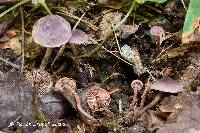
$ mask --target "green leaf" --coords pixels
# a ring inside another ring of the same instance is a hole
[[[137,2],[141,4],[147,1],[150,1],[158,3],[163,3],[167,1],[168,0],[136,0]]]
[[[187,12],[184,24],[182,35],[182,43],[187,43],[192,40],[191,41],[196,41],[191,39],[193,38],[193,34],[196,29],[197,29],[200,24],[199,25],[200,19],[200,0],[190,0],[190,2]]]

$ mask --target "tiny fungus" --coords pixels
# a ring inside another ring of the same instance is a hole
[[[79,44],[87,43],[88,41],[88,36],[85,34],[86,33],[78,29],[74,29],[73,31],[72,29],[72,35],[69,41],[69,42],[71,45],[71,47],[73,51],[74,56],[77,57],[78,55],[77,51],[76,44],[78,45]]]
[[[88,119],[94,122],[97,120],[94,118],[82,109],[81,105],[81,101],[78,95],[75,91],[76,87],[76,83],[73,79],[65,77],[60,79],[56,82],[55,89],[55,91],[60,91],[67,99],[72,105],[80,114],[84,116]]]
[[[176,93],[181,92],[183,91],[183,87],[176,82],[176,81],[169,77],[165,77],[163,78],[158,80],[153,83],[151,89],[160,91],[158,93],[152,102],[150,103],[141,110],[139,111],[137,115],[140,115],[150,108],[154,106],[159,100],[165,91],[166,92],[171,93]]]
[[[71,44],[71,48],[75,57],[79,56],[77,54],[76,48],[76,45],[86,43],[88,42],[88,38],[87,34],[84,34],[86,33],[78,29],[74,29],[73,31],[72,29],[72,34],[70,39],[69,42]],[[60,49],[58,53],[54,59],[51,65],[52,67],[56,61],[60,56],[63,52],[65,48],[65,45],[63,45]]]
[[[47,47],[47,50],[42,62],[40,66],[41,69],[44,69],[47,63],[52,51],[52,48],[57,47],[61,47],[59,46],[63,45],[68,42],[71,37],[72,33],[71,32],[71,27],[69,23],[65,19],[60,16],[56,15],[49,15],[41,18],[34,24],[32,32],[33,41],[42,46]]]
[[[163,40],[163,38],[165,34],[165,32],[161,26],[154,26],[150,29],[150,33],[153,37],[154,39],[155,37],[156,46],[157,44],[156,52],[159,53],[160,53],[160,46]]]
[[[69,43],[74,44],[81,44],[89,42],[88,41],[88,36],[85,34],[86,33],[78,29],[74,29],[72,32],[72,35],[69,41]]]
[[[104,89],[101,88],[96,86],[94,86],[90,89],[89,89],[87,93],[86,92],[87,103],[90,109],[92,109],[92,111],[102,111],[106,109],[108,107],[111,100],[109,92]]]
[[[137,91],[142,89],[143,85],[143,83],[139,80],[133,80],[131,84],[131,88],[134,89],[134,93],[133,100],[130,106],[130,110],[133,110],[135,105],[137,101]]]

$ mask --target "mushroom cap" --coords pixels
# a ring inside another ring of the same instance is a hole
[[[154,36],[162,36],[164,33],[165,35],[165,33],[162,27],[160,26],[153,26],[150,30],[150,34]]]
[[[72,35],[69,41],[69,43],[77,44],[81,44],[89,42],[88,41],[88,37],[85,32],[82,31],[78,29],[74,29],[72,32]]]
[[[41,18],[34,24],[32,32],[33,41],[45,47],[51,47],[51,48],[55,47],[59,47],[62,45],[63,45],[68,42],[72,34],[71,31],[71,27],[69,23],[63,17],[56,15],[48,15],[46,16]]]
[[[153,83],[151,88],[155,90],[158,90],[163,92],[176,93],[181,92],[183,91],[183,87],[176,82],[176,81],[169,77],[164,77],[158,80]]]
[[[87,93],[86,92],[87,103],[90,108],[94,111],[102,111],[105,109],[103,108],[109,106],[110,100],[111,102],[110,94],[106,90],[96,86],[94,86],[90,89],[89,89]],[[100,107],[98,104],[98,100],[102,103],[104,107]]]
[[[131,87],[134,89],[141,90],[143,86],[143,83],[139,80],[133,80],[131,84]]]
[[[72,90],[76,89],[76,82],[74,81],[75,80],[70,78],[64,77],[60,79],[56,82],[55,86],[54,91],[60,91],[64,93],[67,93],[71,91]]]

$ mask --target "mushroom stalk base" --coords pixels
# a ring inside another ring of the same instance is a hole
[[[130,105],[130,108],[128,108],[132,111],[134,111],[134,107],[137,101],[137,89],[134,89],[134,94],[132,102]]]
[[[142,114],[147,110],[153,107],[160,99],[160,98],[163,94],[163,92],[158,92],[158,93],[152,102],[150,103],[141,110],[138,112],[137,116],[138,116]]]

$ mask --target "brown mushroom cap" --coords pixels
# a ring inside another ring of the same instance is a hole
[[[154,36],[161,36],[165,34],[165,33],[162,27],[160,26],[153,26],[150,30],[150,34]]]
[[[51,48],[55,47],[59,47],[62,45],[63,45],[68,42],[72,34],[71,31],[71,27],[69,23],[63,17],[56,15],[49,15],[41,18],[34,24],[32,32],[32,36],[34,41],[35,42],[45,47],[51,47]]]
[[[89,42],[88,41],[88,36],[85,34],[86,33],[78,29],[74,29],[72,32],[72,35],[69,41],[69,43],[77,44],[81,44]]]
[[[109,106],[109,104],[111,100],[110,95],[106,90],[99,87],[93,86],[86,94],[87,102],[88,106],[94,111],[102,111],[105,109],[103,108]],[[98,102],[98,100],[102,102],[100,103],[102,103],[104,107],[99,107]]]
[[[176,82],[176,81],[169,77],[165,77],[163,78],[158,80],[153,83],[151,88],[155,90],[158,90],[164,92],[176,93],[181,92],[183,91],[183,87]]]
[[[60,79],[56,82],[55,86],[54,91],[60,91],[64,93],[66,93],[72,90],[75,90],[76,88],[76,82],[74,81],[75,80],[70,78],[64,77]]]

